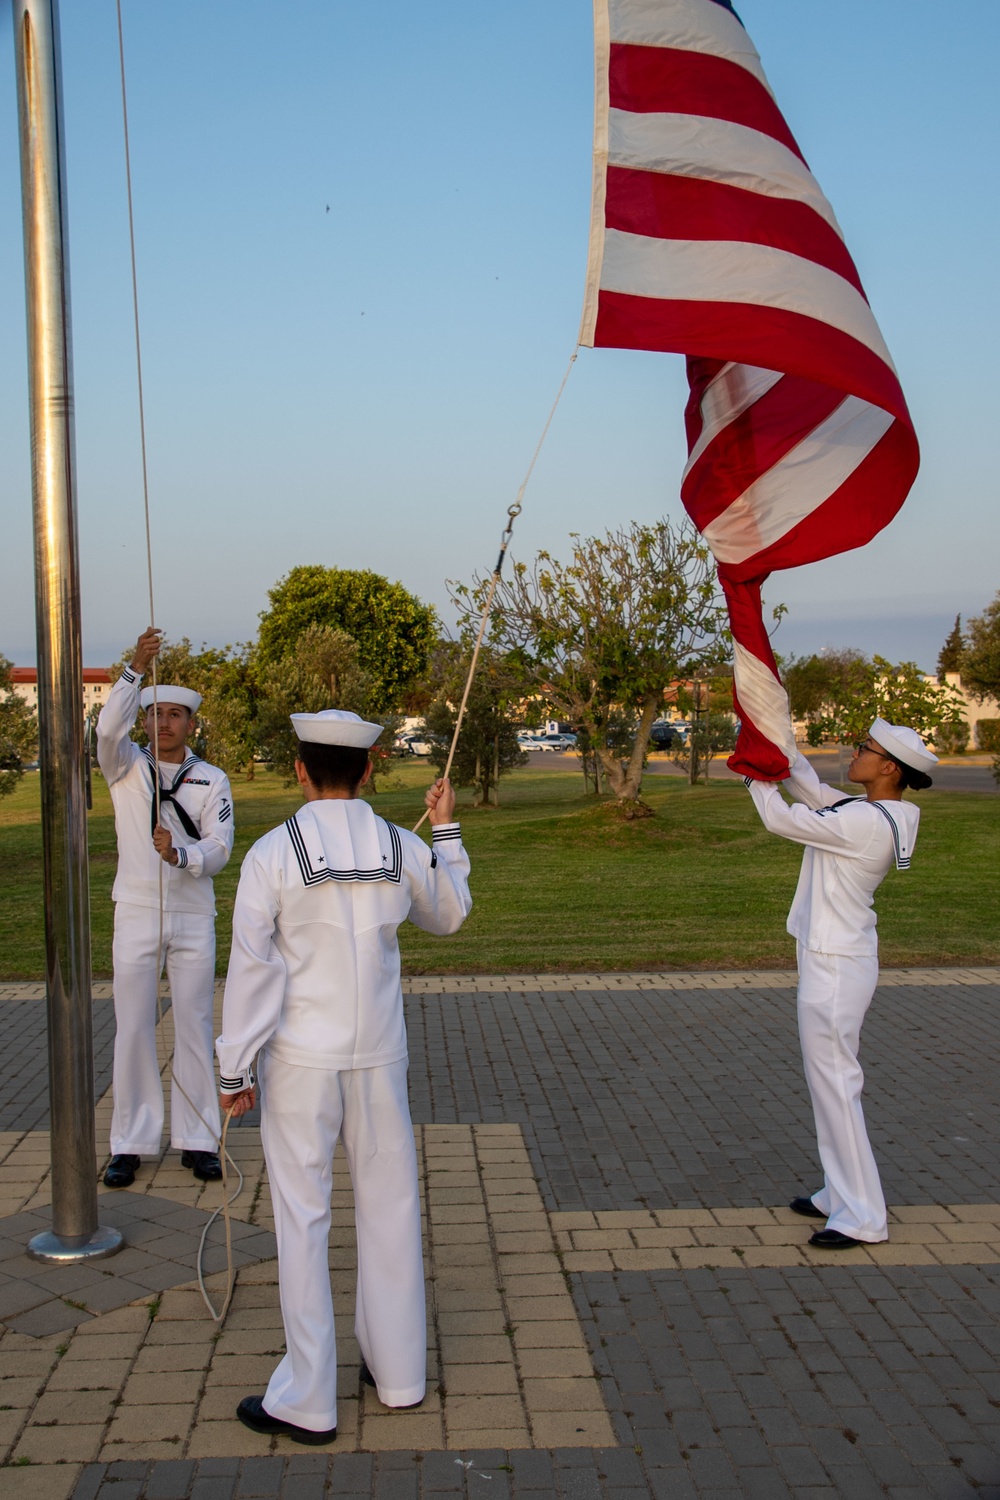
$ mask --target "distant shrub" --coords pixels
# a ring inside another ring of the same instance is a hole
[[[1000,753],[1000,718],[978,719],[975,726],[977,745],[980,750],[995,753]]]
[[[933,739],[935,747],[939,753],[949,755],[959,755],[964,754],[968,746],[970,731],[969,726],[965,721],[958,720],[951,723],[939,725],[933,732]]]

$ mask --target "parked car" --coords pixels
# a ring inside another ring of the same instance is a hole
[[[649,746],[654,750],[666,751],[686,744],[688,726],[682,724],[664,720],[659,720],[654,723],[650,732]]]
[[[409,742],[410,750],[413,755],[420,756],[428,756],[432,754],[436,747],[431,741],[425,739],[418,735],[407,736]]]
[[[538,748],[539,742],[542,737],[538,731],[528,730],[520,730],[517,735],[517,742],[520,748],[526,751]]]
[[[550,733],[540,736],[533,747],[538,750],[561,753],[575,749],[577,737],[573,734]]]

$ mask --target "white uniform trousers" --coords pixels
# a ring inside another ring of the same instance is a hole
[[[878,957],[831,955],[806,948],[798,944],[798,1023],[805,1073],[814,1112],[820,1160],[825,1176],[824,1187],[813,1195],[813,1204],[829,1217],[827,1227],[858,1240],[875,1243],[888,1239],[886,1207],[876,1163],[868,1139],[861,1100],[864,1077],[858,1058],[861,1028],[878,980]]]
[[[355,1330],[362,1355],[376,1380],[380,1399],[387,1406],[406,1406],[423,1400],[426,1380],[426,1317],[416,1152],[407,1096],[407,1060],[368,1069],[333,1071],[290,1064],[265,1054],[261,1056],[262,1138],[273,1206],[278,1252],[279,1289],[287,1352],[272,1375],[262,1402],[268,1414],[316,1431],[336,1426],[336,1341],[329,1264],[333,1159],[338,1136],[342,1137],[355,1197],[358,1271]]]
[[[164,1101],[156,1039],[157,952],[159,929],[159,910],[120,902],[116,903],[113,951],[116,1028],[113,1080],[113,1112],[110,1143],[112,1154],[159,1155],[164,1123]],[[215,917],[206,914],[164,912],[163,953],[169,983],[174,1034],[173,1069],[178,1083],[171,1082],[171,1143],[176,1149],[218,1151],[220,1123],[215,1077],[212,1015],[215,962]],[[190,1104],[177,1085],[190,1096]]]

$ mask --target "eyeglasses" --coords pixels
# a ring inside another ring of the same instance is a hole
[[[876,754],[902,769],[901,763],[879,747],[870,744],[866,742],[858,742],[853,746],[857,753],[861,754],[866,752]]]

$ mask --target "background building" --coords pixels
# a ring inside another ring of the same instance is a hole
[[[107,699],[112,683],[110,672],[104,668],[83,668],[84,709],[87,714],[93,708],[99,709]],[[37,712],[38,697],[37,672],[36,667],[13,667],[11,671],[11,685],[14,691],[28,703],[31,708]]]

